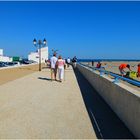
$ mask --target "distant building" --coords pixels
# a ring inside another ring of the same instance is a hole
[[[12,58],[7,56],[4,56],[3,53],[3,49],[0,49],[0,62],[12,62]]]
[[[0,49],[0,56],[3,56],[3,49]]]
[[[7,56],[0,56],[0,61],[3,62],[12,62],[12,58],[11,58]]]
[[[32,60],[38,62],[39,62],[39,57],[38,52],[31,52],[28,56],[28,60]]]
[[[48,47],[45,47],[41,48],[41,62],[44,63],[45,63],[45,60],[48,60]],[[39,50],[38,48],[37,52],[31,52],[28,56],[28,60],[32,60],[37,62],[38,64],[39,62]]]

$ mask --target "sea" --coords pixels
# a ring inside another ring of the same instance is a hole
[[[79,63],[80,62],[93,62],[91,61],[96,62],[108,61],[112,62],[113,60],[114,62],[117,61],[115,62],[120,61],[133,62],[131,61],[136,62],[140,61],[140,59],[77,59]]]

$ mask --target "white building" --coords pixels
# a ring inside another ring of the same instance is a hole
[[[0,61],[3,62],[12,62],[12,58],[11,58],[7,56],[0,56]]]
[[[0,61],[3,62],[12,62],[12,58],[7,56],[3,56],[3,49],[0,49]]]
[[[45,47],[41,48],[41,62],[44,63],[46,59],[47,61],[48,59],[48,47]],[[31,52],[28,56],[28,60],[32,60],[38,62],[39,64],[39,50],[38,48],[37,52]]]
[[[0,56],[3,56],[3,49],[0,49]]]

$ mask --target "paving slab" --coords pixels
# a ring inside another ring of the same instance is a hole
[[[7,138],[16,139],[60,139],[95,139],[96,135],[94,131],[90,120],[82,97],[81,92],[72,68],[66,70],[65,79],[62,83],[55,81],[50,81],[50,69],[44,69],[43,71],[34,73],[13,81],[7,83],[0,86],[0,138],[7,139]]]

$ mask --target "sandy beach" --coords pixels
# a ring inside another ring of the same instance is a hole
[[[125,63],[130,65],[132,71],[136,71],[137,73],[137,66],[139,62],[140,64],[140,62],[136,61],[102,61],[101,63],[103,68],[104,66],[105,70],[118,74],[120,74],[120,72],[118,68],[120,65],[120,64]],[[85,63],[91,66],[92,65],[90,61],[89,63]],[[97,63],[96,61],[94,64],[94,67],[96,67]],[[138,78],[135,79],[140,81],[140,79]],[[128,71],[128,69],[125,69],[125,71]]]
[[[118,68],[120,64],[125,63],[129,64],[131,68],[131,70],[137,72],[137,67],[138,63],[140,63],[139,61],[103,61],[101,62],[102,66],[103,67],[104,67],[106,71],[108,71],[118,74],[120,74],[120,72]],[[121,80],[122,83],[124,83],[129,86],[133,88],[138,90],[139,92],[140,90],[140,88],[127,82]],[[92,66],[92,63],[90,62],[84,62],[84,64],[86,64],[90,66]],[[132,79],[139,81],[140,81],[140,78],[136,78],[138,77]],[[94,62],[94,67],[96,67],[97,63],[98,62]],[[127,69],[125,69],[125,71],[130,71]],[[112,76],[109,77],[114,78]]]

